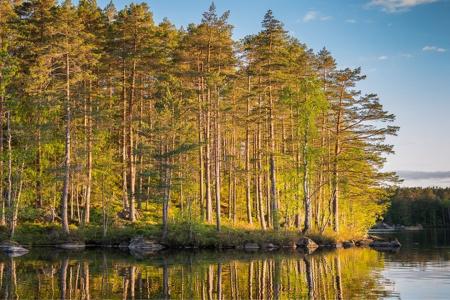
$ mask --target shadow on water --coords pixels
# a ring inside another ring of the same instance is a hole
[[[382,253],[369,249],[357,248],[316,253],[305,255],[297,251],[254,252],[232,251],[166,251],[150,256],[140,258],[118,250],[90,249],[79,252],[71,252],[46,248],[34,248],[25,256],[15,258],[0,256],[0,297],[6,299],[209,299],[353,299],[399,298],[406,295],[402,284],[404,278],[413,283],[417,279],[412,271],[421,270],[420,276],[441,276],[438,280],[448,280],[447,276],[450,258],[448,232],[428,231],[424,232],[409,233],[398,236],[404,245],[399,253]],[[414,286],[405,286],[410,290],[414,290]]]

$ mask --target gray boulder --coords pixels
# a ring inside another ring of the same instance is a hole
[[[305,251],[309,253],[314,251],[319,247],[317,243],[314,242],[314,241],[307,237],[303,237],[296,242],[297,248],[298,248]]]
[[[248,251],[255,251],[261,248],[260,247],[257,243],[247,243],[245,244],[244,245],[244,249]]]
[[[11,257],[16,257],[21,256],[29,252],[29,250],[28,250],[17,243],[12,241],[4,241],[0,243],[0,250],[4,252],[6,254]]]
[[[366,239],[357,240],[355,243],[356,246],[361,247],[368,247],[373,241],[374,243],[374,240],[369,238],[364,238]]]
[[[355,246],[355,243],[352,241],[344,241],[342,244],[344,248],[350,248]]]
[[[141,236],[140,236],[133,238],[130,242],[128,246],[129,249],[135,251],[156,252],[161,250],[165,248],[164,246],[155,241],[151,240],[149,240]]]
[[[376,250],[385,251],[389,251],[393,250],[398,249],[401,247],[401,243],[396,239],[388,241],[386,240],[377,240],[373,241],[368,245],[372,248]]]
[[[262,249],[267,250],[275,250],[279,248],[279,246],[272,243],[263,243],[262,245]]]

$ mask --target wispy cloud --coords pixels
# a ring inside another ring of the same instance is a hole
[[[388,56],[384,55],[380,56],[379,55],[378,60],[387,60],[388,58]]]
[[[421,5],[433,3],[438,1],[440,0],[371,0],[368,4],[368,6],[373,6],[380,7],[385,11],[391,13],[395,12],[404,11],[416,6]]]
[[[324,15],[319,12],[314,10],[309,10],[302,19],[303,22],[305,23],[313,21],[326,21],[332,19],[332,18],[333,17]]]
[[[354,19],[346,19],[345,22],[347,23],[354,24],[358,22]]]
[[[450,171],[437,171],[433,172],[417,171],[398,171],[397,173],[400,177],[405,179],[408,180],[412,180],[431,179],[441,179],[450,178]]]
[[[422,51],[429,52],[437,52],[442,53],[447,51],[447,49],[439,47],[433,46],[431,46],[427,45],[422,48]]]
[[[444,187],[450,187],[450,171],[438,171],[434,172],[414,171],[398,171],[397,173],[401,179],[405,179],[401,185],[407,187],[437,187],[435,186]]]
[[[404,58],[413,58],[414,56],[412,54],[408,53],[402,53],[400,56]]]

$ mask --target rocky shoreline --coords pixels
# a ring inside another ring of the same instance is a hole
[[[399,250],[401,246],[400,242],[396,239],[388,239],[376,236],[370,235],[365,238],[357,240],[353,240],[338,242],[317,242],[307,236],[299,238],[297,241],[284,244],[277,244],[270,242],[259,243],[253,242],[249,242],[233,247],[215,247],[215,249],[235,249],[249,252],[256,251],[273,251],[281,249],[296,249],[304,253],[309,254],[321,249],[344,249],[356,247],[365,248],[371,248],[378,251],[391,252],[395,252]],[[101,245],[96,244],[92,245],[87,245],[83,242],[75,241],[70,241],[53,245],[46,245],[66,250],[79,251],[83,250],[88,246],[99,247],[118,248],[130,251],[133,255],[142,256],[153,254],[165,249],[201,249],[206,247],[179,246],[174,247],[158,240],[146,238],[142,236],[137,236],[119,244]],[[0,250],[9,256],[20,256],[28,253],[30,251],[14,241],[4,241],[0,243]]]

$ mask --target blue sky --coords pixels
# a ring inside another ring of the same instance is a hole
[[[230,23],[235,26],[234,35],[237,38],[259,31],[262,17],[268,9],[272,9],[276,17],[282,21],[289,32],[316,51],[324,47],[328,48],[336,59],[340,67],[355,67],[360,66],[368,77],[366,81],[358,86],[365,92],[374,92],[378,94],[386,108],[397,116],[397,123],[401,128],[399,136],[388,140],[395,145],[396,155],[389,157],[386,169],[421,171],[428,175],[430,172],[441,171],[450,171],[450,0],[330,0],[326,1],[322,0],[215,0],[219,12],[231,10]],[[208,0],[147,0],[157,22],[167,17],[178,26],[199,22],[202,14],[212,2]],[[433,184],[450,185],[450,180],[437,182],[435,176],[430,176],[434,179],[423,178],[417,184],[424,185]],[[131,2],[126,0],[113,0],[118,9]],[[416,179],[410,178],[405,184],[413,185]],[[110,0],[99,0],[99,5],[103,6]]]

